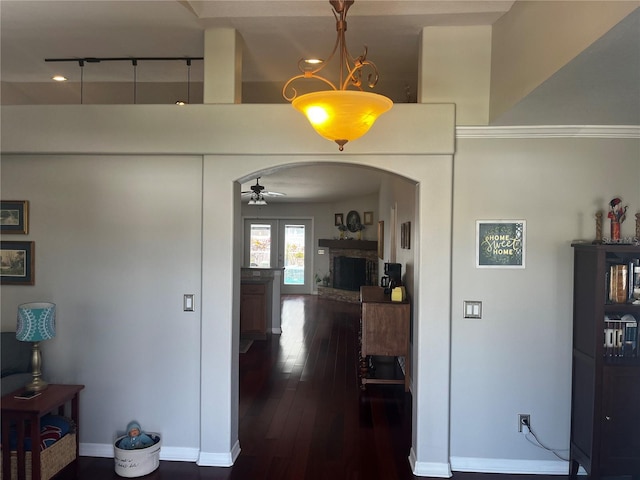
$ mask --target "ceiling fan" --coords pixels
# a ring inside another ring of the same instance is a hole
[[[240,193],[244,196],[250,196],[249,205],[266,205],[267,203],[264,199],[264,197],[276,197],[285,196],[286,194],[278,192],[266,191],[264,186],[259,184],[259,179],[262,177],[257,177],[255,185],[251,185],[249,191],[244,191]]]

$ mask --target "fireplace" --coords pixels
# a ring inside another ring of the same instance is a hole
[[[319,239],[319,246],[330,248],[330,277],[329,286],[318,286],[318,295],[335,300],[355,303],[359,303],[359,290],[361,285],[378,285],[378,269],[377,242],[364,240],[333,240]]]
[[[344,256],[335,256],[333,268],[333,288],[354,291],[359,291],[361,285],[367,285],[367,260],[364,258],[359,258]]]

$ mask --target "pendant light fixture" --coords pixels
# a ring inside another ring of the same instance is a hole
[[[337,143],[341,152],[348,141],[355,140],[366,133],[380,115],[392,108],[393,102],[383,95],[363,91],[363,71],[366,67],[370,71],[367,80],[367,86],[372,89],[378,81],[378,70],[374,63],[368,60],[366,46],[363,54],[356,58],[351,56],[347,48],[345,34],[347,27],[346,19],[347,13],[354,0],[330,0],[336,20],[337,39],[333,50],[326,61],[300,59],[298,67],[302,73],[289,79],[283,87],[283,95],[286,100],[292,102],[293,107],[305,115],[318,134]],[[298,96],[297,91],[291,84],[298,79],[316,79],[328,85],[332,89],[309,93]],[[338,52],[339,55],[339,83],[335,84],[319,74]]]

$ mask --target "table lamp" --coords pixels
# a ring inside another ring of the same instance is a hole
[[[43,340],[47,340],[55,337],[55,304],[46,302],[35,302],[22,304],[18,306],[18,311],[16,337],[18,341],[33,342],[32,351],[32,381],[26,385],[26,391],[41,391],[47,388],[47,383],[41,377],[41,356],[39,346],[39,342]]]

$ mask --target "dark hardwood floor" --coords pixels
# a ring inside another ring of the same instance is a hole
[[[274,335],[263,341],[255,341],[247,353],[240,355],[240,377],[239,438],[242,451],[234,466],[229,468],[199,467],[193,463],[161,461],[159,469],[144,478],[152,479],[217,480],[391,480],[425,479],[412,475],[408,460],[411,438],[411,396],[399,385],[371,385],[362,393],[357,386],[357,335],[359,306],[326,300],[313,296],[284,296],[283,301],[282,336]],[[82,457],[79,462],[79,480],[117,479],[113,466],[113,459]],[[566,479],[568,476],[545,476],[456,473],[453,480],[537,480]]]

